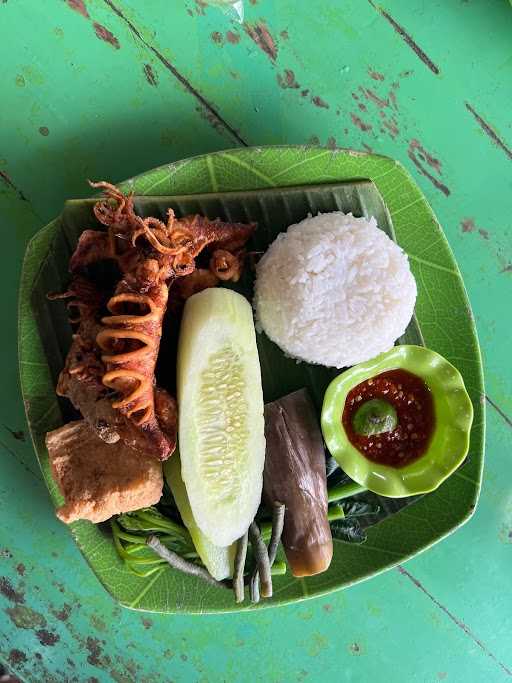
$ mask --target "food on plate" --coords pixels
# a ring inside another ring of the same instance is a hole
[[[68,397],[101,438],[111,444],[121,439],[127,446],[164,460],[174,451],[176,430],[164,430],[156,408],[155,371],[169,289],[176,280],[194,274],[197,259],[204,250],[215,266],[214,278],[219,275],[238,277],[243,257],[243,247],[255,228],[254,224],[230,224],[196,215],[177,219],[172,209],[168,210],[166,223],[154,217],[143,218],[135,214],[133,196],[125,195],[109,183],[92,183],[105,191],[106,198],[95,205],[94,214],[107,230],[84,230],[70,261],[71,283],[68,291],[58,297],[70,299],[69,306],[77,315],[71,319],[77,327],[57,388],[58,394]],[[103,263],[111,266],[115,275],[107,287],[99,267]],[[228,272],[223,266],[227,253],[231,259]]]
[[[264,406],[262,380],[252,308],[246,297],[222,285],[239,282],[255,224],[229,223],[197,215],[177,218],[169,208],[164,219],[136,215],[136,199],[108,183],[92,183],[106,194],[92,209],[103,229],[84,229],[69,262],[70,282],[66,292],[49,297],[68,302],[73,339],[57,384],[57,393],[70,399],[83,418],[46,434],[51,472],[65,500],[56,515],[67,524],[79,519],[101,522],[109,519],[115,548],[128,569],[145,578],[167,565],[216,587],[233,590],[235,602],[244,602],[246,585],[252,603],[273,595],[272,575],[287,572],[279,550],[281,544],[294,577],[309,577],[329,569],[333,553],[333,538],[362,543],[371,515],[380,515],[380,500],[372,492],[397,498],[434,489],[462,462],[468,447],[473,410],[458,371],[439,355],[418,346],[392,346],[411,321],[417,288],[405,254],[370,220],[339,212],[304,219],[274,241],[257,266],[253,303],[259,325],[286,354],[302,361],[336,367],[356,365],[333,380],[325,395],[320,424],[332,457],[326,460],[317,412],[306,388],[290,393]],[[179,439],[179,451],[169,460]],[[248,291],[243,279],[237,287]]]
[[[161,499],[163,482],[161,466],[156,459],[140,453],[121,443],[109,444],[101,439],[85,420],[71,422],[47,434],[46,441],[52,474],[65,501],[56,514],[65,524],[84,518],[98,524],[123,511],[131,511],[157,503]]]
[[[322,412],[322,430],[328,449],[343,469],[352,479],[370,490],[385,496],[400,497],[434,490],[461,464],[467,454],[473,415],[472,404],[459,371],[440,355],[426,348],[412,345],[400,345],[366,363],[360,364],[346,371],[333,380],[326,392]]]
[[[259,603],[260,596],[271,597],[273,593],[271,574],[276,558],[284,527],[285,505],[277,500],[272,503],[272,519],[270,540],[267,547],[261,531],[253,521],[248,529],[255,558],[255,565],[250,578],[250,597],[252,602]],[[246,535],[239,540],[237,548],[237,557],[241,544],[243,548],[246,543]],[[243,602],[243,593],[240,600],[237,587],[235,583],[234,587],[236,602]]]
[[[350,214],[332,212],[305,219],[278,236],[258,263],[254,302],[258,321],[269,338],[281,347],[285,353],[300,360],[340,368],[365,361],[389,349],[404,332],[412,316],[416,298],[416,284],[405,253],[377,225],[375,219],[357,218]]]
[[[198,527],[192,512],[186,488],[181,475],[181,464],[179,454],[175,453],[164,465],[164,474],[183,522],[190,534],[191,538],[199,556],[213,578],[219,581],[233,576],[234,559],[236,551],[236,545],[224,547],[214,545]]]
[[[269,506],[280,500],[286,506],[282,541],[293,575],[298,577],[315,575],[326,570],[332,560],[333,546],[328,517],[328,505],[325,454],[315,409],[306,390],[302,389],[265,406],[265,434],[267,445],[264,474],[264,498]]]
[[[193,514],[199,528],[215,545],[228,546],[244,534],[254,518],[261,499],[263,466],[265,455],[263,400],[260,368],[251,306],[242,295],[224,288],[213,288],[194,295],[186,301],[180,330],[177,364],[177,388],[179,411],[179,438],[182,476],[186,486]]]

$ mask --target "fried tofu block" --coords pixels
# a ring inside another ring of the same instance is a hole
[[[157,503],[162,495],[163,479],[161,463],[151,456],[146,456],[128,447],[121,441],[114,444],[108,444],[98,437],[84,419],[69,423],[47,434],[46,443],[53,477],[65,499],[65,504],[57,510],[56,514],[65,524],[81,519],[97,523],[104,521],[116,514],[131,511]]]

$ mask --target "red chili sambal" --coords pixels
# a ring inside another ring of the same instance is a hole
[[[397,369],[382,373],[357,385],[348,393],[342,417],[343,426],[351,444],[372,462],[398,468],[404,467],[423,455],[427,449],[435,427],[435,415],[431,391],[421,378],[403,369]],[[380,419],[383,426],[381,433],[373,433],[379,429],[369,431],[361,428],[361,415],[365,420],[374,419],[374,423],[378,425]],[[384,408],[384,418],[379,415],[379,405]],[[376,413],[372,418],[371,409],[376,405]],[[371,410],[360,410],[365,406]]]

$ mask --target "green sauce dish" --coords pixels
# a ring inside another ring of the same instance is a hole
[[[380,495],[397,498],[433,491],[458,468],[467,455],[473,418],[473,408],[461,375],[457,369],[439,354],[423,347],[411,345],[399,345],[367,362],[359,364],[342,373],[331,382],[325,394],[321,419],[322,431],[328,449],[344,471],[358,484]],[[406,384],[400,384],[400,377],[422,380],[425,404],[420,403],[419,394],[409,393]],[[396,398],[400,418],[397,424],[394,408],[386,404],[387,396]],[[418,445],[424,437],[424,448],[420,451]]]

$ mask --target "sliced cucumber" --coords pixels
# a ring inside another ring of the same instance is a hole
[[[164,473],[183,521],[189,532],[195,547],[203,563],[213,577],[219,581],[233,576],[234,559],[236,551],[236,544],[226,547],[220,547],[213,544],[203,533],[196,524],[189,501],[185,485],[182,479],[180,457],[177,451],[164,463]]]
[[[263,403],[260,368],[251,306],[243,296],[225,288],[210,288],[189,298],[185,306],[178,347],[177,382],[179,413],[179,443],[183,476],[195,521],[201,530],[216,546],[228,546],[245,533],[255,515],[260,502],[265,449]]]

